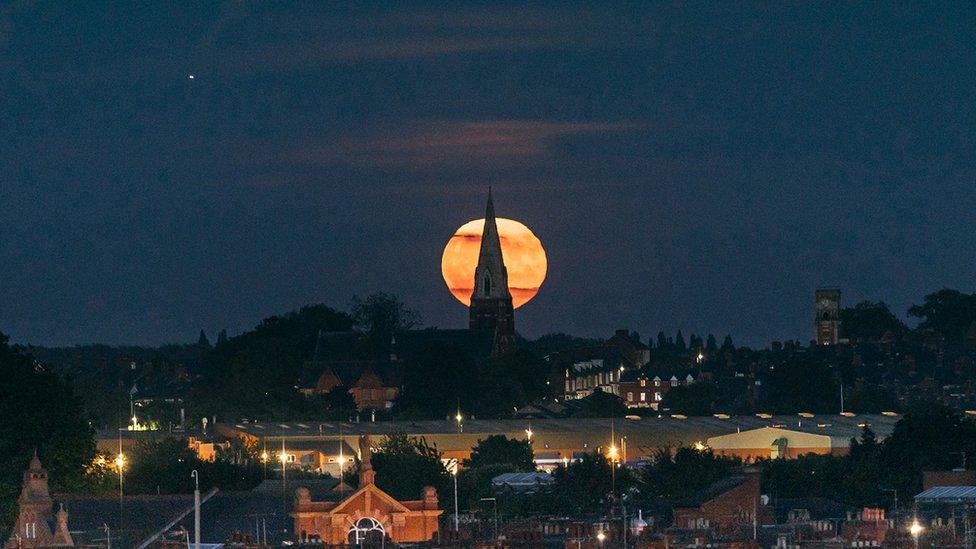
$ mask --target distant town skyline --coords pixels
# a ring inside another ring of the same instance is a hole
[[[466,327],[469,313],[444,287],[439,264],[444,245],[461,224],[483,216],[485,190],[492,185],[498,216],[522,221],[543,241],[550,269],[539,295],[516,312],[518,330],[530,339],[552,331],[605,338],[623,326],[648,338],[659,331],[731,334],[737,344],[761,346],[773,340],[813,339],[815,287],[840,287],[845,307],[864,299],[883,300],[903,319],[909,306],[942,287],[976,291],[972,215],[976,208],[976,164],[971,135],[976,119],[976,54],[972,46],[973,5],[913,7],[886,4],[648,5],[601,9],[563,5],[541,6],[304,6],[300,12],[279,4],[118,5],[104,12],[84,4],[27,4],[0,6],[0,141],[0,330],[17,342],[43,345],[192,343],[199,331],[241,333],[266,317],[317,302],[345,310],[353,294],[395,293],[434,327]]]

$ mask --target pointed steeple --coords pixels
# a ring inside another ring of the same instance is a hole
[[[482,236],[478,264],[476,268],[473,298],[512,298],[508,287],[507,270],[504,264],[504,260],[496,221],[491,188],[489,187],[484,226]]]
[[[514,319],[512,299],[508,284],[507,269],[505,265],[495,213],[491,188],[489,187],[484,226],[482,234],[478,263],[476,268],[469,314],[469,327],[474,330],[494,330],[495,346],[496,353],[507,352],[514,340]]]

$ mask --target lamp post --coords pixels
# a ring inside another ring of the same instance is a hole
[[[459,533],[459,516],[458,493],[457,480],[459,464],[459,460],[455,459],[452,471],[454,490],[454,507],[455,531]],[[457,426],[458,445],[460,448],[460,435],[463,431],[463,417],[458,407],[455,417],[455,419]]]
[[[915,549],[918,549],[919,545],[919,538],[923,531],[924,531],[924,527],[918,522],[917,518],[913,518],[913,521],[909,528],[909,531],[914,541],[914,545]]]
[[[119,452],[114,461],[118,470],[119,476],[119,501],[120,505],[119,512],[119,529],[120,535],[123,528],[123,470],[126,462],[124,454],[122,453],[121,440],[120,437]]]
[[[190,473],[195,482],[194,497],[194,549],[200,549],[201,512],[201,502],[199,484],[199,472],[195,469]]]
[[[458,487],[457,483],[458,469],[459,464],[456,458],[452,469],[453,482],[454,486],[454,513],[455,531],[459,533],[459,517],[458,494]]]

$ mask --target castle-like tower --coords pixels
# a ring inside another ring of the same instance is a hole
[[[43,468],[39,459],[35,453],[28,470],[24,472],[22,491],[18,501],[18,515],[5,548],[10,549],[52,547],[69,547],[74,545],[67,524],[68,515],[62,506],[57,514],[52,533],[52,500],[49,492],[48,479],[48,472]]]
[[[489,188],[479,259],[475,272],[474,286],[469,313],[469,328],[473,330],[494,330],[494,349],[496,353],[505,353],[514,346],[515,332],[512,298],[509,290],[507,270],[504,263],[491,192]]]

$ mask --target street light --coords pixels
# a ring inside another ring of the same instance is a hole
[[[918,522],[917,518],[913,518],[913,521],[909,528],[909,531],[914,540],[915,549],[918,549],[919,543],[919,538],[923,531],[924,531],[924,527]]]
[[[597,539],[601,545],[602,545],[606,538],[606,534],[601,530],[601,531],[597,533]]]
[[[455,457],[451,473],[453,477],[454,491],[454,498],[455,532],[459,532],[459,520],[458,497],[458,492],[457,481],[459,462]],[[463,430],[463,426],[462,423],[463,417],[458,406],[458,408],[455,416],[458,431],[457,438],[460,447],[460,434]]]
[[[529,428],[524,429],[524,431],[527,437],[529,443],[531,444],[531,440],[534,433],[533,432],[530,427]]]

